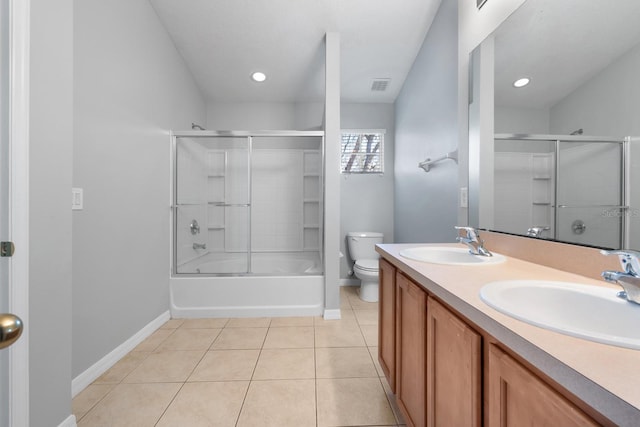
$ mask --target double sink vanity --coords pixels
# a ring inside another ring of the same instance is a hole
[[[493,256],[473,256],[466,247],[456,244],[439,245],[385,244],[376,246],[380,255],[379,362],[409,426],[503,426],[534,425],[564,426],[607,425],[640,425],[640,306],[617,297],[620,287],[597,279],[593,273],[554,268],[520,254],[546,251],[541,247],[513,250],[500,242],[500,236]],[[601,260],[606,269],[618,264],[591,248],[579,248],[577,255],[569,248],[553,247],[569,262],[576,257],[587,257],[583,261],[592,268]],[[528,245],[546,245],[528,239],[520,238]]]

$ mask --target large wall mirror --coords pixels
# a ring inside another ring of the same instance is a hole
[[[527,0],[471,54],[469,115],[469,224],[481,228],[541,238],[608,248],[640,248],[640,78],[640,0],[583,0],[576,2],[549,0]],[[526,78],[529,82],[517,88],[515,81]]]

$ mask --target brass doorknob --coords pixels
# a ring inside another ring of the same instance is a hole
[[[22,333],[23,329],[23,322],[19,317],[12,314],[6,313],[2,313],[0,316],[0,349],[6,348],[11,345],[19,338]]]

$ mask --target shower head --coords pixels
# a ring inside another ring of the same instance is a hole
[[[192,122],[191,128],[192,126],[192,129],[202,130],[206,130],[201,126],[197,124],[193,123]]]
[[[583,129],[581,128],[577,130],[576,130],[569,135],[582,135],[583,133]]]

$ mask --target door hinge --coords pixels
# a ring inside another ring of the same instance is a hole
[[[4,242],[0,242],[0,257],[12,257],[15,251],[15,246],[13,242],[9,241],[2,241]]]

